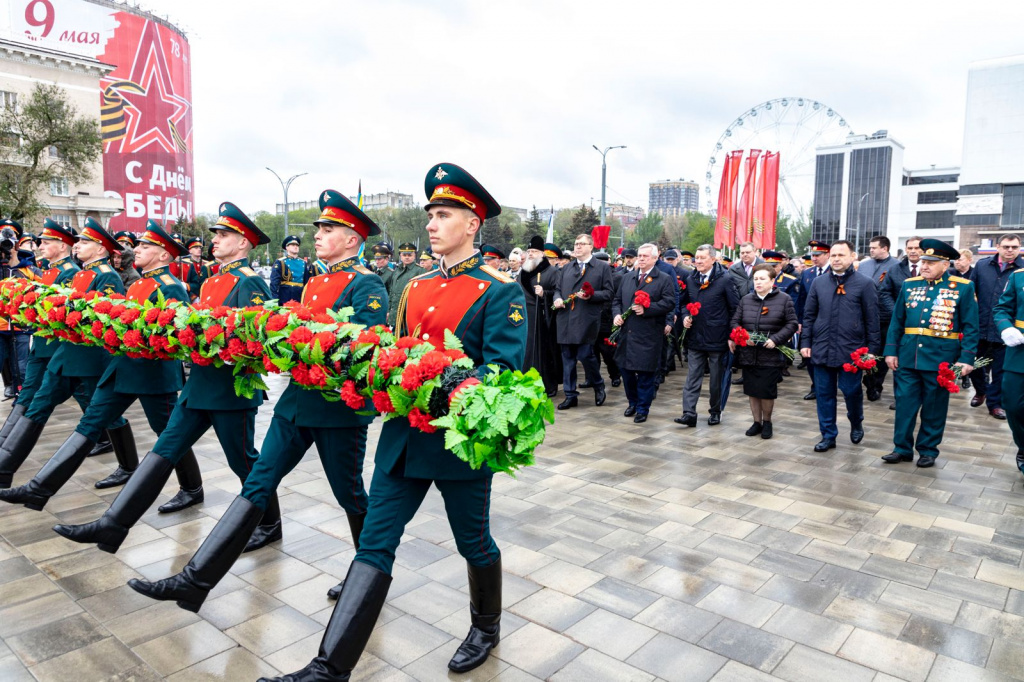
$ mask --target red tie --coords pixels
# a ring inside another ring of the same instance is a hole
[[[917,264],[912,264],[911,267],[911,276],[916,278],[917,274]]]

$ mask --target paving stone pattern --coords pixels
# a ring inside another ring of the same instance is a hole
[[[466,566],[457,553],[438,493],[432,490],[404,536],[387,605],[353,680],[747,681],[900,680],[939,682],[1024,679],[1024,481],[1013,465],[1014,449],[1006,425],[967,405],[971,394],[953,395],[941,458],[932,470],[879,462],[891,446],[890,394],[867,406],[865,441],[854,447],[843,429],[837,449],[819,455],[811,450],[819,438],[814,403],[801,400],[808,387],[805,373],[797,372],[782,384],[773,440],[743,437],[751,417],[736,386],[720,426],[686,429],[671,422],[679,414],[683,375],[670,375],[645,425],[622,417],[625,396],[615,388],[600,409],[585,390],[581,407],[559,415],[532,469],[495,479],[491,520],[505,566],[503,641],[486,665],[468,675],[450,677],[445,665],[469,627]],[[42,513],[6,505],[0,511],[0,680],[247,680],[300,668],[315,654],[332,606],[324,592],[345,574],[354,554],[344,514],[333,500],[316,453],[310,452],[281,488],[285,540],[239,560],[197,615],[138,595],[124,584],[132,577],[161,578],[180,570],[240,489],[211,432],[196,445],[208,494],[204,505],[173,515],[147,514],[116,556],[78,545],[51,533],[54,523],[89,521],[103,512],[117,491],[96,491],[91,485],[113,468],[113,454],[92,458]],[[15,484],[24,483],[73,429],[80,415],[77,406],[59,407]],[[142,453],[154,442],[139,406],[129,412]],[[371,428],[365,478],[369,482],[379,424]],[[257,418],[260,440],[273,411],[268,403]],[[175,491],[171,482],[159,502]]]

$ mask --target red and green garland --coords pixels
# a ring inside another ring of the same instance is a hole
[[[35,335],[83,345],[100,346],[113,354],[137,358],[186,360],[200,366],[233,366],[236,393],[247,397],[267,388],[263,376],[274,373],[291,373],[292,381],[305,388],[320,391],[327,400],[340,400],[361,413],[383,415],[384,420],[405,416],[411,425],[429,434],[443,429],[446,447],[476,469],[485,464],[496,472],[510,472],[533,463],[533,451],[544,439],[546,423],[554,423],[553,407],[538,372],[500,371],[496,365],[480,375],[454,334],[446,333],[443,350],[415,337],[396,337],[386,325],[370,327],[348,322],[352,308],[314,312],[303,305],[198,308],[177,301],[135,302],[118,295],[81,294],[67,289],[19,279],[0,282],[0,312],[19,326],[35,328]]]

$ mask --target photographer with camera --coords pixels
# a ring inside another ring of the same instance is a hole
[[[32,235],[24,234],[22,226],[13,219],[0,220],[0,280],[11,278],[20,278],[40,280],[43,275],[35,263],[35,256],[31,249]],[[21,329],[14,326],[9,319],[0,318],[0,365],[6,365],[7,371],[4,378],[6,384],[4,399],[16,398],[24,379],[28,357],[30,330]],[[28,248],[22,249],[22,244]]]

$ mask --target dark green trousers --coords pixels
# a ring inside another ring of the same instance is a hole
[[[274,415],[262,445],[259,457],[245,481],[241,495],[263,510],[285,476],[297,466],[311,445],[315,444],[334,495],[340,506],[349,514],[361,514],[366,512],[368,499],[363,482],[362,473],[366,442],[367,426],[343,428],[322,428],[300,427],[284,418]]]
[[[894,393],[896,405],[894,429],[894,452],[905,455],[912,455],[915,448],[920,456],[937,457],[944,432],[950,396],[949,392],[937,383],[937,371],[922,371],[900,367],[897,371]],[[920,412],[920,429],[916,428]]]
[[[74,395],[84,413],[88,410],[90,400],[95,392],[100,377],[65,377],[48,370],[44,374],[42,382],[26,411],[25,416],[35,422],[45,424],[56,408]],[[118,428],[123,426],[127,423],[119,413],[112,421],[104,425],[105,428]]]
[[[500,559],[500,552],[491,535],[489,527],[489,509],[493,477],[467,480],[439,480],[407,478],[386,473],[382,467],[376,467],[372,479],[368,511],[359,540],[359,549],[354,559],[391,575],[396,551],[407,524],[415,514],[432,484],[441,492],[450,526],[459,552],[469,564],[483,567],[490,566]]]
[[[26,368],[26,372],[21,390],[15,403],[26,407],[30,407],[35,396],[39,390],[47,373],[46,370],[51,357],[36,357],[34,353],[30,353]],[[62,403],[73,396],[84,411],[88,405],[88,396],[83,385],[73,386],[71,380],[67,378],[62,378],[65,384],[60,387],[60,391],[67,394],[57,404]]]
[[[1004,369],[1002,380],[1002,406],[1006,412],[1008,424],[1018,451],[1016,460],[1018,468],[1024,474],[1024,374]]]
[[[254,444],[255,420],[257,409],[216,411],[212,410],[195,410],[182,405],[179,399],[172,412],[166,427],[154,445],[152,451],[176,464],[209,428],[213,428],[224,452],[229,466],[241,481],[245,481],[258,457]]]
[[[104,429],[120,416],[137,400],[141,403],[151,429],[158,435],[164,431],[177,401],[177,392],[149,395],[138,395],[122,393],[113,390],[113,381],[95,390],[87,408],[76,429],[78,433],[93,441],[98,441]]]

